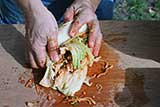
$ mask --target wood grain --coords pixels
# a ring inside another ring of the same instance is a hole
[[[76,93],[75,96],[80,97],[89,97],[93,98],[96,102],[96,104],[95,105],[91,104],[91,105],[86,102],[80,102],[78,105],[78,107],[90,107],[102,105],[103,106],[116,106],[116,104],[114,100],[115,98],[115,96],[119,91],[121,88],[121,91],[124,86],[124,80],[125,78],[124,71],[118,67],[118,57],[116,53],[104,42],[103,41],[102,46],[100,52],[101,59],[99,62],[95,62],[92,67],[90,67],[87,75],[91,77],[92,76],[95,74],[98,74],[102,72],[102,67],[104,66],[104,62],[108,62],[109,64],[113,65],[113,68],[109,70],[109,73],[98,78],[94,78],[91,80],[92,86],[90,86],[90,87],[83,84],[81,90]],[[52,95],[52,97],[55,101],[53,104],[54,106],[59,107],[72,107],[72,105],[65,100],[64,101],[64,96],[60,94],[58,98],[57,95],[59,94],[55,91],[49,88],[47,88],[41,87],[44,93],[42,94],[45,95]],[[44,99],[44,101],[40,101],[41,105],[45,105],[47,99]],[[103,89],[101,89],[99,91],[99,87]],[[83,94],[84,93],[86,94]]]

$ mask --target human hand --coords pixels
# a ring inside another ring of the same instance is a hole
[[[64,19],[65,21],[69,21],[74,19],[74,21],[69,32],[69,35],[73,37],[74,36],[75,36],[77,32],[78,34],[78,31],[83,25],[87,23],[89,30],[90,30],[89,35],[89,42],[88,44],[90,48],[91,48],[94,55],[97,56],[98,56],[99,51],[101,46],[102,36],[102,35],[97,17],[95,13],[96,7],[95,9],[95,5],[90,1],[92,0],[75,0],[72,4],[66,11],[64,15]]]
[[[57,38],[58,32],[58,28],[57,23],[53,15],[43,6],[42,6],[38,8],[40,9],[34,9],[30,12],[26,13],[26,36],[27,54],[29,58],[29,62],[30,62],[32,68],[36,68],[36,69],[40,67],[44,67],[46,61],[47,51],[49,56],[53,61],[57,61],[58,59],[58,54],[56,50],[58,47]]]

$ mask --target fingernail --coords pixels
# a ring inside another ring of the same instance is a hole
[[[98,56],[98,51],[94,51],[94,56]]]
[[[57,43],[54,41],[50,41],[48,47],[51,48],[57,48]]]
[[[90,48],[93,48],[94,44],[94,42],[90,42],[89,44]]]
[[[75,34],[75,30],[71,30],[70,35],[72,38]]]
[[[40,66],[43,67],[44,67],[45,63],[45,61],[41,60],[40,62]]]
[[[56,61],[56,63],[59,59],[59,56],[56,54],[52,56],[51,59],[52,61]]]
[[[79,25],[79,21],[75,21],[74,24],[75,26]]]
[[[73,19],[69,16],[66,16],[64,20],[66,22],[70,21],[71,20]]]

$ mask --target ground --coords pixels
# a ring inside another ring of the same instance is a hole
[[[114,18],[112,19],[119,20],[152,20],[156,21],[160,20],[160,0],[116,0],[114,12]]]

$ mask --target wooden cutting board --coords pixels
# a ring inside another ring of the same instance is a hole
[[[113,68],[108,70],[108,73],[105,75],[91,79],[92,86],[90,86],[90,87],[84,84],[83,85],[80,91],[78,91],[75,95],[78,97],[90,97],[97,103],[95,104],[90,104],[87,102],[81,102],[76,105],[79,107],[91,107],[116,106],[116,104],[114,101],[115,96],[124,86],[124,80],[125,76],[124,75],[124,71],[118,67],[118,57],[114,51],[104,42],[102,42],[102,46],[100,52],[101,59],[99,62],[95,62],[91,68],[90,67],[87,75],[91,77],[92,76],[95,74],[100,74],[102,71],[102,67],[104,66],[104,62],[108,62],[111,65],[113,65]],[[52,106],[57,107],[70,107],[74,106],[72,105],[66,100],[64,95],[60,94],[60,93],[49,88],[45,88],[38,85],[36,85],[34,89],[36,90],[38,95],[39,95],[40,99],[36,100],[36,102],[34,101],[30,101],[33,103],[37,103],[37,107],[48,107]],[[45,74],[41,72],[33,70],[34,77],[35,83],[39,84],[38,83],[43,76]]]
[[[90,87],[83,85],[82,89],[77,94],[81,94],[83,89],[86,93],[86,96],[92,96],[96,95],[94,99],[97,104],[95,105],[90,105],[84,101],[77,106],[82,107],[89,107],[87,106],[96,107],[105,107],[104,105],[116,106],[118,105],[124,107],[122,106],[133,105],[138,107],[141,106],[160,106],[159,102],[159,95],[158,95],[160,87],[159,86],[159,74],[158,76],[160,65],[160,42],[159,44],[160,38],[159,34],[160,32],[160,24],[156,22],[140,21],[101,21],[101,26],[104,38],[102,40],[108,41],[114,49],[108,48],[109,45],[103,44],[100,54],[104,57],[102,58],[105,59],[115,66],[107,75],[100,78],[96,78],[91,81],[94,84]],[[24,45],[25,41],[24,34],[25,34],[24,25],[18,25],[1,25],[0,28],[0,91],[0,106],[5,107],[26,107],[25,102],[33,102],[37,101],[41,107],[48,107],[49,104],[56,105],[55,107],[61,106],[66,107],[71,105],[67,104],[63,104],[66,102],[61,100],[65,97],[55,91],[51,91],[53,94],[54,99],[50,101],[46,100],[46,94],[41,95],[37,95],[34,88],[25,88],[23,84],[31,77],[32,77],[32,73],[30,74],[27,72],[33,72],[30,69],[25,68],[25,52]],[[104,86],[99,95],[95,86],[97,82],[102,85],[106,85]],[[124,85],[124,81],[125,81],[125,87],[120,94],[120,98],[114,95],[119,92],[120,87]],[[37,82],[40,76],[38,71],[33,70]],[[121,69],[117,67],[118,65],[118,59],[122,66],[125,70],[125,74]],[[20,77],[25,77],[25,82],[24,80],[20,81],[18,79]],[[144,77],[143,78],[135,77],[135,73],[136,74]],[[120,60],[117,56],[114,51],[117,50]],[[92,72],[98,72],[98,70],[92,68]],[[117,104],[114,103],[114,96]],[[45,89],[46,93],[50,89]],[[150,101],[146,101],[147,97],[148,97]],[[124,80],[124,74],[126,79]],[[104,95],[100,94],[103,93]]]

